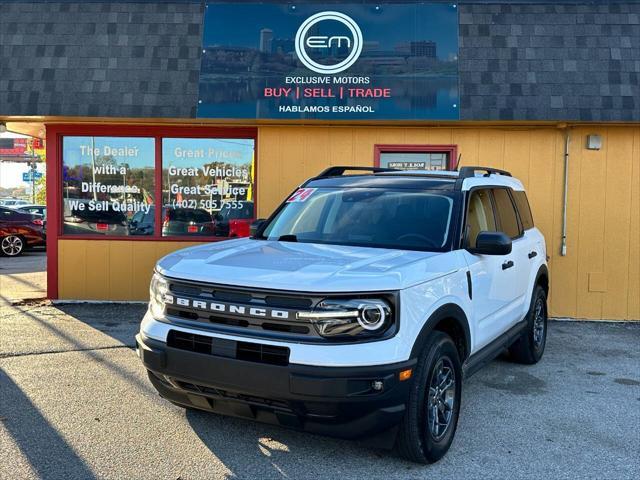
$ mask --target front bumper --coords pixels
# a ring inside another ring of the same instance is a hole
[[[398,424],[403,415],[413,380],[400,381],[398,372],[415,367],[415,360],[394,364],[369,367],[317,367],[293,364],[279,366],[209,354],[197,353],[169,347],[165,343],[137,334],[136,339],[138,353],[149,374],[149,378],[162,397],[181,405],[214,412],[341,438],[361,438],[387,431]],[[373,382],[382,382],[382,390],[375,390]]]

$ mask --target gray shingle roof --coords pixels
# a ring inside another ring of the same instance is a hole
[[[161,3],[157,2],[15,2],[2,3],[0,17],[0,114],[15,115],[45,115],[139,117],[194,117],[197,103],[201,42],[202,8],[200,2]]]
[[[459,68],[461,96],[461,119],[509,120],[513,119],[542,120],[625,121],[640,120],[640,3],[604,3],[598,4],[538,4],[520,5],[498,4],[494,5],[460,4]]]

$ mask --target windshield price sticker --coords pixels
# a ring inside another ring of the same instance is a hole
[[[305,202],[318,188],[299,188],[295,193],[291,195],[287,201],[287,203],[301,202]]]

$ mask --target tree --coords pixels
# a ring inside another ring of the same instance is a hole
[[[44,175],[35,181],[35,203],[41,205],[46,205],[46,175]]]

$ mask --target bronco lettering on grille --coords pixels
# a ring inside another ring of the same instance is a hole
[[[220,313],[226,313],[259,317],[285,319],[289,319],[289,311],[266,308],[254,307],[248,307],[240,305],[228,304],[199,300],[195,300],[166,294],[164,299],[166,304],[181,306],[202,310]]]

